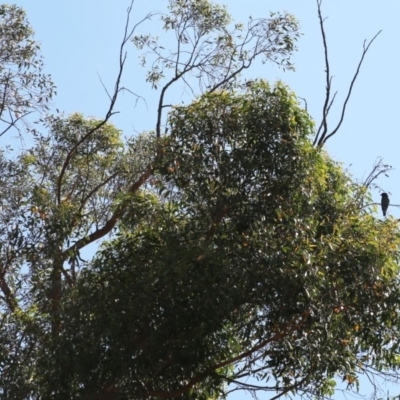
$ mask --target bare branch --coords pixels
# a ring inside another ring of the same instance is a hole
[[[32,113],[34,112],[32,111],[28,111],[14,119],[11,115],[11,122],[1,119],[1,121],[7,123],[8,125],[0,134],[0,136],[2,136],[9,130],[13,127],[15,127],[17,122],[24,119],[27,116]]]
[[[364,41],[363,50],[362,55],[350,85],[345,101],[343,105],[340,119],[337,125],[330,134],[326,136],[322,136],[319,142],[319,147],[323,146],[329,138],[333,136],[340,128],[343,122],[345,115],[347,105],[350,98],[356,80],[358,76],[366,54],[368,51],[370,46],[382,31],[380,30],[368,43],[366,47],[365,45],[366,41]]]
[[[299,97],[299,99],[304,101],[305,112],[306,111],[308,111],[308,104],[306,99],[301,97]]]
[[[102,80],[102,79],[98,72],[97,73],[97,74],[101,83],[101,84],[103,87],[110,101],[112,101],[112,98],[107,89],[103,81]]]
[[[328,109],[330,101],[330,96],[332,79],[330,75],[330,69],[328,53],[328,48],[327,44],[325,31],[324,27],[324,23],[325,19],[322,16],[321,8],[322,0],[317,0],[317,8],[320,27],[322,37],[323,41],[324,53],[325,66],[326,82],[326,90],[325,101],[323,107],[322,119],[314,141],[314,146],[317,142],[321,131],[323,128],[322,135],[323,138],[328,129],[327,122]]]
[[[321,34],[323,42],[325,67],[326,85],[325,99],[322,112],[322,117],[321,122],[314,138],[313,145],[317,147],[322,147],[327,141],[331,137],[337,133],[341,126],[344,120],[347,105],[352,93],[354,85],[357,79],[366,55],[371,45],[381,32],[381,30],[366,44],[365,40],[363,44],[363,51],[356,70],[350,83],[347,95],[343,104],[340,118],[335,128],[329,133],[328,122],[328,117],[337,93],[336,91],[331,99],[332,81],[332,77],[330,73],[330,68],[328,52],[328,46],[326,38],[326,34],[324,24],[325,18],[323,18],[321,8],[322,0],[317,0],[317,10]]]
[[[141,96],[129,89],[122,86],[121,91],[127,92],[131,94],[136,97],[135,106],[136,106],[139,99],[143,100],[147,108],[148,108],[148,106],[145,98]]]
[[[363,184],[366,188],[370,188],[373,183],[379,176],[383,174],[385,175],[390,171],[393,169],[391,165],[384,164],[382,158],[378,158],[375,162],[373,166],[372,170],[365,180],[364,180]]]
[[[161,93],[159,98],[159,102],[157,112],[156,134],[156,136],[158,140],[161,136],[161,127],[162,115],[162,111],[164,107],[164,100],[165,94],[167,90],[173,83],[177,81],[184,75],[186,71],[180,73],[173,78],[162,88]]]

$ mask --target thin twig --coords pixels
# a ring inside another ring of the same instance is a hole
[[[104,89],[110,101],[112,101],[112,98],[107,89],[99,73],[97,71],[97,74],[99,78],[100,82]]]

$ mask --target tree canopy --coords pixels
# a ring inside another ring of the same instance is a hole
[[[288,68],[299,32],[294,16],[273,14],[268,19],[250,20],[246,31],[241,24],[233,26],[226,9],[206,0],[170,1],[170,12],[160,18],[165,29],[175,31],[178,51],[165,52],[150,36],[139,35],[127,24],[120,54],[120,70],[105,118],[87,118],[78,112],[69,116],[41,114],[41,128],[32,129],[12,119],[8,126],[30,136],[31,144],[17,153],[2,150],[0,162],[1,207],[0,222],[0,399],[223,399],[233,390],[267,391],[273,400],[290,393],[320,397],[333,395],[337,378],[347,382],[349,388],[358,387],[360,374],[396,374],[399,366],[399,222],[389,217],[382,222],[377,216],[368,190],[378,172],[365,184],[356,181],[322,149],[329,131],[323,130],[323,142],[317,144],[315,123],[287,85],[258,79],[244,84],[239,75],[259,56]],[[121,87],[126,45],[131,39],[138,49],[150,48],[144,60],[155,57],[147,78],[159,90],[159,104],[153,130],[128,139],[110,122]],[[189,104],[169,107],[163,97],[171,85],[191,74],[198,74],[197,94]],[[54,88],[48,77],[42,79],[41,64],[34,63],[36,52],[24,51],[21,56],[26,70],[17,70],[30,76],[25,91],[41,90],[51,98]],[[3,5],[0,20],[14,35],[21,31],[32,34],[22,9]],[[38,50],[30,36],[21,35],[9,45],[19,49],[26,41]],[[24,104],[24,113],[43,111],[40,102]],[[15,113],[4,83],[3,109]],[[82,251],[99,239],[104,239],[89,257]],[[0,45],[9,33],[0,31]]]

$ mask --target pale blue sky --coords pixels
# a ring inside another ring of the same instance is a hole
[[[333,128],[339,110],[360,57],[364,39],[370,40],[379,30],[383,30],[369,51],[350,100],[346,118],[339,133],[329,141],[328,150],[333,157],[348,166],[355,178],[362,179],[370,170],[376,158],[382,156],[385,162],[395,167],[389,178],[383,178],[379,182],[382,189],[389,192],[392,204],[400,204],[400,187],[399,126],[396,119],[400,115],[398,100],[400,85],[397,60],[400,5],[399,0],[324,0],[323,13],[327,16],[326,27],[331,63],[331,71],[334,76],[333,88],[339,91],[331,122]],[[29,19],[36,32],[36,37],[42,44],[42,50],[47,68],[58,88],[58,95],[54,101],[54,106],[67,113],[78,111],[91,116],[102,117],[108,107],[108,100],[97,74],[111,91],[118,68],[118,51],[123,32],[129,0],[56,0],[20,0],[15,3],[25,8]],[[288,84],[298,95],[307,99],[309,113],[319,122],[325,91],[323,51],[315,0],[222,0],[221,4],[226,4],[236,20],[245,22],[248,16],[259,17],[268,16],[269,11],[285,10],[295,15],[300,22],[304,36],[299,41],[299,51],[295,55],[296,73],[284,72],[272,66],[258,64],[246,73],[247,78],[262,78],[274,81],[279,78]],[[135,108],[135,98],[126,94],[122,96],[116,108],[122,112],[112,120],[127,135],[154,128],[156,94],[144,80],[144,71],[139,68],[137,56],[132,45],[128,45],[129,58],[123,84],[146,99],[147,106],[141,101]],[[149,12],[165,9],[167,0],[136,0],[132,15],[133,23]],[[157,32],[160,26],[159,18],[154,18],[139,29],[141,33]],[[181,102],[180,91],[175,91],[169,101],[177,103]],[[400,210],[392,206],[388,212],[400,219]],[[373,193],[375,201],[380,202],[379,191]],[[269,399],[270,395],[260,395],[261,400]]]

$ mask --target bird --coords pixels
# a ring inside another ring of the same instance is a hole
[[[386,216],[386,212],[389,206],[390,201],[387,193],[382,193],[381,195],[382,197],[381,202],[381,206],[383,214],[383,216]]]

